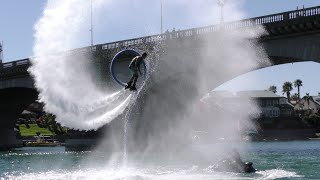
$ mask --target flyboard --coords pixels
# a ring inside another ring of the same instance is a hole
[[[127,83],[130,79],[131,77],[131,73],[129,67],[129,65],[132,59],[137,56],[141,56],[141,55],[138,51],[131,49],[126,49],[117,53],[113,58],[110,66],[110,70],[113,80],[119,85],[123,87],[126,87]],[[143,69],[142,77],[140,77],[140,82],[141,80],[143,81],[139,83],[140,87],[139,87],[137,92],[139,92],[139,91],[144,84],[146,79],[147,69],[147,67],[145,61],[142,61]]]

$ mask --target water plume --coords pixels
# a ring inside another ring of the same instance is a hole
[[[80,47],[85,45],[84,38],[79,38],[85,36],[87,30],[85,25],[89,24],[90,10],[90,1],[84,1],[74,0],[68,1],[58,0],[53,1],[49,0],[47,3],[42,16],[35,26],[35,34],[34,55],[32,59],[32,65],[29,70],[34,77],[35,81],[35,85],[39,92],[39,100],[45,104],[45,110],[56,115],[56,120],[63,125],[71,128],[85,130],[96,129],[108,123],[123,112],[129,102],[130,96],[123,91],[113,92],[100,88],[97,82],[97,78],[93,64],[94,59],[91,54],[90,50],[86,49],[71,51],[71,49]],[[94,11],[98,14],[102,7],[109,3],[107,1],[95,0]]]
[[[212,96],[211,91],[223,83],[249,71],[254,70],[269,62],[266,54],[257,39],[266,33],[262,27],[258,26],[229,30],[222,24],[219,30],[210,34],[201,34],[195,37],[187,37],[181,38],[174,34],[168,34],[176,37],[165,41],[160,46],[159,58],[151,58],[154,64],[150,80],[144,88],[146,93],[139,95],[130,115],[131,127],[130,139],[128,141],[132,157],[148,156],[152,154],[157,154],[164,158],[191,159],[200,162],[202,156],[206,154],[205,161],[214,162],[218,155],[200,152],[194,156],[187,155],[193,152],[192,145],[198,141],[192,138],[198,136],[202,144],[218,143],[215,148],[221,153],[231,150],[234,144],[230,143],[227,147],[219,143],[240,142],[246,129],[254,128],[251,119],[260,113],[256,105],[247,96],[237,100],[231,96],[226,98],[218,94]],[[230,0],[232,11],[232,16],[236,15],[240,19],[244,13],[240,10]],[[204,14],[192,2],[189,6],[196,7],[189,9],[194,13]],[[208,92],[210,101],[202,102],[201,100]],[[236,17],[230,17],[226,14],[228,20]],[[200,135],[196,132],[205,132]],[[186,3],[180,6],[187,6]],[[200,4],[205,3],[196,1]]]
[[[223,83],[237,76],[260,67],[262,63],[268,63],[267,56],[256,39],[265,33],[262,27],[241,28],[234,31],[225,30],[222,23],[220,30],[210,34],[202,34],[192,37],[176,37],[146,48],[149,52],[150,77],[141,91],[134,99],[122,91],[116,92],[110,92],[102,91],[96,83],[94,69],[89,60],[93,58],[87,52],[80,55],[53,55],[59,52],[64,51],[80,44],[79,39],[82,35],[83,24],[88,20],[89,14],[83,7],[86,2],[77,0],[67,1],[48,1],[44,14],[35,27],[36,31],[33,64],[30,70],[35,77],[37,87],[40,92],[40,100],[46,103],[46,110],[57,115],[57,119],[61,124],[80,129],[95,129],[108,122],[124,112],[125,122],[130,122],[128,127],[119,126],[113,125],[106,139],[109,147],[127,147],[129,152],[125,155],[136,160],[141,161],[150,158],[157,162],[173,158],[183,161],[191,160],[198,163],[202,161],[213,162],[217,155],[210,150],[193,150],[193,145],[201,140],[201,144],[216,143],[215,150],[223,152],[234,144],[223,145],[219,144],[221,139],[226,143],[231,140],[239,141],[245,127],[252,127],[251,116],[256,114],[256,106],[248,99],[243,99],[234,103],[225,104],[225,97],[208,93]],[[155,21],[153,16],[149,18],[145,14],[154,14],[155,10],[154,1],[141,0],[129,2],[107,1],[96,1],[96,12],[103,10],[109,13],[103,14],[100,18],[107,16],[106,21],[101,23],[102,28],[96,31],[110,35],[99,40],[105,42],[115,37],[124,39],[147,34],[156,31],[157,26],[149,26]],[[219,9],[213,1],[201,0],[187,3],[181,0],[166,2],[165,6],[172,18],[165,18],[169,21],[176,19],[181,28],[213,24],[218,22]],[[229,13],[225,14],[225,20],[231,20],[244,18],[244,13],[238,7],[240,2],[230,1],[226,7]],[[127,32],[129,37],[117,34],[118,30]],[[201,101],[207,93],[210,100]],[[181,19],[177,20],[175,14],[181,14]],[[127,138],[122,138],[125,129]],[[178,36],[176,34],[168,32],[171,36]],[[194,139],[197,135],[200,140]]]

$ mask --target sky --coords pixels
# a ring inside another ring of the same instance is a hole
[[[160,33],[160,0],[127,0],[125,1],[119,1],[118,6],[111,3],[109,11],[101,15],[94,15],[93,22],[95,30],[94,43],[98,44]],[[4,43],[3,54],[4,58],[3,62],[8,62],[31,57],[34,43],[34,25],[41,16],[44,8],[46,4],[46,0],[34,0],[30,1],[12,0],[3,0],[0,4],[0,41]],[[316,74],[320,69],[320,64],[309,62],[275,66],[251,72],[236,78],[228,82],[217,88],[217,90],[228,90],[232,91],[249,90],[263,90],[272,85],[277,86],[278,90],[277,94],[282,95],[282,84],[286,81],[292,82],[296,79],[300,79],[304,82],[301,90],[301,94],[317,95],[320,90],[320,84]],[[189,21],[193,18],[195,19],[206,15],[199,13],[190,13],[194,9],[204,8],[204,13],[209,7],[196,7],[202,3],[190,5],[190,0],[163,0],[163,30],[183,29],[216,24],[220,18],[218,13],[196,21]],[[294,10],[298,7],[300,8],[304,7],[320,6],[320,0],[236,0],[237,4],[242,10],[240,15],[234,14],[230,20],[226,14],[226,21],[231,20],[254,17]],[[88,23],[88,36],[83,38],[78,47],[90,45],[90,26]],[[216,3],[216,0],[201,0],[201,2],[212,3]],[[236,13],[234,12],[228,12],[227,6],[224,13]],[[132,13],[128,8],[136,9]],[[212,19],[212,23],[208,23],[210,18]],[[119,11],[119,7],[125,9]],[[256,83],[246,83],[254,81]],[[114,0],[105,0],[108,1],[116,1]],[[295,88],[292,93],[296,92]],[[88,11],[90,6],[88,5]]]

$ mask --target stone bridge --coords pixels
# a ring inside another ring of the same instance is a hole
[[[170,52],[168,48],[174,46],[174,51],[186,49],[195,52],[200,48],[205,45],[198,41],[199,37],[206,37],[218,32],[222,29],[228,31],[256,26],[263,26],[268,33],[260,38],[258,42],[262,43],[268,55],[272,61],[272,65],[276,65],[295,62],[310,61],[320,62],[320,6],[310,8],[270,15],[233,22],[226,23],[222,25],[218,25],[196,28],[173,32],[120,41],[97,45],[90,47],[74,50],[77,51],[87,51],[93,54],[95,58],[92,62],[97,69],[98,81],[103,86],[116,86],[108,72],[112,57],[120,50],[128,48],[151,52],[159,47]],[[29,59],[21,60],[0,64],[0,120],[1,124],[0,139],[0,147],[14,147],[15,137],[13,132],[14,122],[26,107],[37,99],[38,93],[34,86],[33,80],[27,70],[30,65]],[[233,78],[242,74],[234,74],[233,77],[226,77],[215,83],[213,88]],[[263,68],[271,65],[263,65],[258,68]]]

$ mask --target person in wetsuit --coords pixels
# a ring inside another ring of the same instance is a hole
[[[125,87],[125,89],[131,88],[129,89],[131,90],[136,91],[136,83],[139,77],[139,74],[142,75],[140,68],[140,66],[145,58],[147,57],[147,53],[143,53],[142,56],[137,56],[132,59],[129,65],[129,68],[132,74],[132,76],[130,80]]]
[[[253,163],[251,162],[243,162],[238,151],[235,149],[233,149],[231,153],[231,156],[233,160],[232,159],[230,165],[237,173],[237,171],[242,172],[248,173],[252,173],[258,171],[253,167]]]

